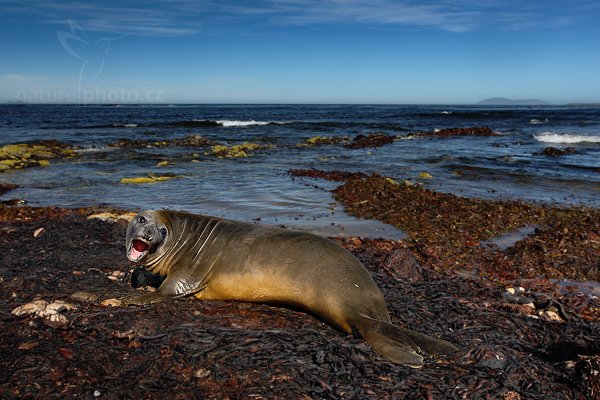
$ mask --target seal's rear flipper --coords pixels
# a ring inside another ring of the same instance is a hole
[[[415,368],[420,368],[423,364],[423,357],[417,353],[422,352],[430,354],[450,354],[458,350],[456,347],[447,341],[424,335],[417,332],[402,328],[397,327],[387,322],[375,320],[367,317],[361,317],[360,321],[356,325],[357,330],[376,352],[393,362]]]

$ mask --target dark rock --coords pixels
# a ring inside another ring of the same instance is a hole
[[[9,183],[0,183],[0,195],[2,195],[8,192],[17,188],[18,188],[18,185]]]
[[[317,178],[340,182],[345,181],[360,179],[367,177],[367,175],[361,172],[351,172],[334,170],[332,171],[325,171],[312,168],[310,169],[291,169],[287,171],[291,176],[300,177],[306,177]]]
[[[351,143],[344,145],[344,147],[352,149],[357,149],[370,147],[371,148],[380,147],[384,145],[392,143],[394,140],[394,136],[387,135],[374,133],[367,136],[360,134],[353,139]]]
[[[467,128],[448,128],[435,131],[422,131],[412,134],[412,136],[417,137],[443,137],[466,136],[500,136],[488,127],[469,127]]]
[[[542,150],[542,151],[538,153],[533,153],[536,155],[543,155],[553,157],[557,157],[568,154],[573,154],[577,153],[577,150],[573,147],[567,147],[563,149],[559,149],[554,147],[547,147]]]

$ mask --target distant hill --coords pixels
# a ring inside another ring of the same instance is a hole
[[[536,99],[510,99],[498,97],[491,98],[485,99],[475,104],[480,105],[504,105],[508,106],[515,105],[549,105],[549,103],[545,101]]]

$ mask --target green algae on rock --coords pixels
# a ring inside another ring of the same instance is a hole
[[[147,176],[139,177],[126,177],[121,179],[118,183],[125,184],[151,184],[159,182],[167,181],[173,179],[179,179],[181,176],[171,175],[160,175],[148,174]]]
[[[229,146],[221,145],[216,145],[212,146],[209,154],[216,156],[219,158],[243,158],[251,156],[252,152],[259,150],[264,150],[272,148],[274,146],[262,146],[255,143],[248,142],[244,142],[236,145]]]
[[[300,147],[311,146],[317,146],[331,144],[337,144],[346,142],[348,139],[347,137],[339,136],[315,136],[308,139],[303,143],[300,143],[296,146]]]
[[[0,172],[8,171],[25,168],[39,166],[44,167],[49,165],[51,159],[73,157],[77,154],[76,152],[70,145],[54,140],[48,140],[39,142],[27,143],[23,143],[11,144],[0,147]]]
[[[155,141],[157,140],[131,139],[121,139],[108,145],[109,147],[122,148],[153,148],[176,147],[202,147],[214,144],[212,141],[199,135],[195,134],[182,138],[163,140]]]

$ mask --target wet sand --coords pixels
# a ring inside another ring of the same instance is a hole
[[[343,175],[334,195],[351,215],[391,223],[409,235],[401,241],[352,237],[334,239],[365,264],[383,291],[395,324],[452,341],[461,350],[449,357],[429,357],[421,370],[391,364],[374,353],[363,341],[342,334],[312,316],[289,308],[230,302],[202,302],[191,299],[177,300],[141,307],[109,306],[106,300],[134,292],[128,283],[134,267],[124,255],[125,219],[102,220],[88,216],[102,212],[126,216],[126,210],[38,208],[0,205],[0,277],[1,283],[0,398],[189,398],[240,399],[407,398],[592,399],[600,395],[600,322],[598,294],[584,280],[598,281],[600,257],[600,216],[598,209],[556,208],[518,202],[498,202],[465,199],[399,183],[376,175]],[[59,311],[60,318],[42,314],[12,315],[13,309],[39,299],[51,303],[61,299],[76,308]],[[537,230],[505,249],[487,243],[490,239],[534,224]],[[99,297],[75,300],[71,296],[80,290]],[[578,283],[560,284],[561,278]]]

